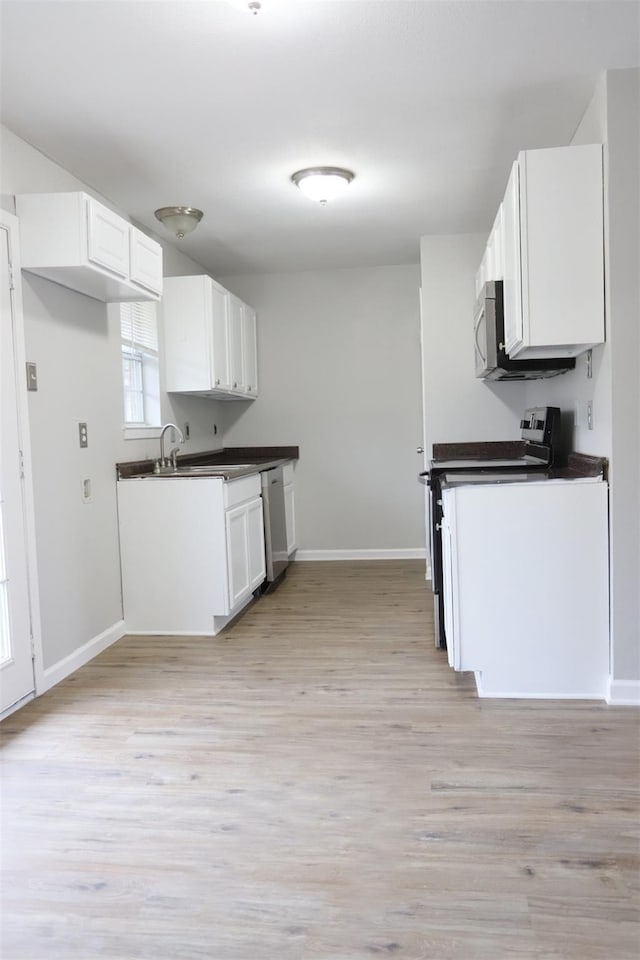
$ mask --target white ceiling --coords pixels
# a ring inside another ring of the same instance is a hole
[[[150,229],[162,231],[152,214],[159,205],[188,204],[204,209],[205,217],[195,233],[181,241],[186,251],[215,275],[417,262],[420,235],[488,230],[518,149],[568,143],[588,102],[600,70],[639,64],[639,5],[633,0],[421,0],[263,0],[263,10],[256,18],[220,0],[7,1],[1,3],[2,122]],[[358,175],[344,197],[324,209],[313,204],[288,181],[295,169],[320,164],[347,166]]]

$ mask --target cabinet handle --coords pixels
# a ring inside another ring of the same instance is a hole
[[[248,392],[251,392],[252,390],[252,386],[250,385],[248,385]]]
[[[233,384],[233,388],[236,389],[237,387],[237,382],[234,382]]]
[[[220,378],[217,378],[215,382],[215,385],[218,386],[220,385]]]

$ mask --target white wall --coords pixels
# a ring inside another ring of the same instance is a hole
[[[418,266],[387,267],[221,278],[223,284],[257,309],[260,374],[260,399],[252,404],[235,405],[226,412],[225,446],[260,443],[300,445],[295,488],[299,545],[302,550],[387,550],[424,549],[424,522],[421,490],[416,478],[422,463],[415,450],[422,437],[420,381],[418,287]]]
[[[44,666],[49,668],[113,626],[122,617],[114,463],[157,453],[158,441],[125,441],[122,436],[121,364],[118,321],[111,307],[25,272],[22,276],[27,358],[38,365],[39,390],[29,395]],[[4,128],[0,128],[2,164],[0,188],[2,206],[13,214],[15,193],[91,189]],[[213,422],[223,428],[223,404],[190,398],[171,400],[163,395],[162,420],[190,421],[191,433],[190,450],[210,449],[222,445],[222,430],[214,439]],[[202,268],[164,241],[165,274],[202,273]],[[77,427],[78,420],[88,421],[89,448],[79,449]],[[94,498],[88,505],[81,501],[81,480],[91,477]]]
[[[427,236],[421,238],[423,398],[424,406],[424,444],[427,460],[431,457],[432,444],[436,442],[514,440],[520,437],[519,421],[525,408],[524,385],[520,382],[489,383],[475,378],[473,342],[473,324],[475,293],[474,278],[484,251],[487,235],[467,234],[463,235]]]
[[[609,343],[611,354],[612,422],[611,520],[612,678],[616,692],[623,696],[627,686],[640,703],[640,428],[638,414],[640,407],[640,228],[640,70],[620,70],[607,73],[607,114],[609,167],[608,190],[609,229]]]

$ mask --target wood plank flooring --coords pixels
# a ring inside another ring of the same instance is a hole
[[[2,724],[3,960],[369,960],[376,956],[408,960],[636,960],[640,955],[638,803],[638,711],[585,702],[478,701],[471,678],[454,674],[433,644],[431,600],[421,561],[361,563],[308,563],[293,565],[282,588],[258,601],[224,634],[212,638],[125,638],[67,680]]]

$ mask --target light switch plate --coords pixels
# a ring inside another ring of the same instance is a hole
[[[27,389],[29,391],[38,391],[37,370],[36,363],[32,362],[26,362]]]

